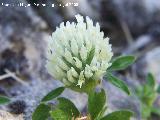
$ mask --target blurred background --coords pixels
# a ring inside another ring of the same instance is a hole
[[[24,113],[25,120],[30,120],[32,112],[38,104],[42,97],[51,90],[61,85],[60,81],[54,81],[48,74],[45,68],[45,59],[46,42],[51,34],[62,21],[75,21],[74,15],[79,14],[84,16],[88,16],[96,22],[100,22],[101,30],[110,38],[110,42],[113,46],[114,56],[121,55],[135,55],[137,58],[136,63],[126,70],[115,73],[127,83],[134,92],[135,86],[143,84],[145,81],[146,76],[148,72],[152,72],[156,80],[156,85],[160,84],[160,0],[13,0],[0,0],[0,94],[5,95],[11,98],[13,102],[9,105],[4,106],[0,106],[0,109],[6,110],[18,114]],[[140,102],[136,95],[128,96],[107,82],[104,82],[104,87],[108,94],[108,105],[111,110],[115,110],[121,108],[128,108],[136,111],[135,120],[141,120]],[[77,106],[85,113],[87,100],[85,94],[79,94],[66,90],[62,96],[72,99]],[[160,108],[160,97],[156,98],[154,105]],[[160,120],[160,117],[153,115],[152,120]]]

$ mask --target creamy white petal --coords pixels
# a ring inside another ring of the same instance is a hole
[[[85,48],[83,44],[80,51],[81,60],[82,59],[84,61],[86,61],[87,57],[87,51],[86,46]]]
[[[72,53],[76,56],[78,56],[78,47],[77,43],[75,39],[72,39],[71,42],[71,47]]]
[[[91,67],[88,65],[86,65],[85,70],[85,72],[84,73],[86,78],[90,78],[93,74]]]
[[[70,69],[61,58],[58,58],[57,61],[60,67],[64,70],[68,71]]]
[[[72,66],[71,69],[72,76],[77,77],[78,77],[78,74]]]
[[[75,82],[75,79],[73,78],[71,70],[69,70],[68,72],[67,70],[67,75],[68,81],[69,81],[73,83]]]
[[[82,63],[77,57],[73,57],[73,58],[75,61],[75,65],[76,67],[81,69],[82,67]]]
[[[65,47],[65,51],[64,56],[67,61],[71,63],[73,62],[72,59],[73,61],[72,55]]]
[[[69,86],[72,84],[72,83],[67,80],[68,79],[63,78],[62,82],[66,85]]]

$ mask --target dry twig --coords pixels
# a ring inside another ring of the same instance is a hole
[[[14,79],[18,82],[24,85],[28,85],[29,84],[23,81],[23,80],[16,76],[16,74],[12,72],[7,69],[5,69],[6,74],[5,74],[1,76],[0,75],[0,80],[2,80],[10,77]]]

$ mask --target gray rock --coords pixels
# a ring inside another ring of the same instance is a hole
[[[160,10],[160,1],[154,0],[143,0],[146,6],[148,11],[153,12],[159,10]]]
[[[15,72],[22,77],[26,77],[27,76],[31,77],[33,72],[35,76],[39,72],[40,72],[42,65],[42,63],[44,60],[46,42],[45,42],[48,38],[48,32],[43,31],[47,28],[47,24],[29,7],[25,8],[21,7],[4,7],[4,6],[0,8],[0,45],[1,43],[0,52],[0,68],[1,66],[0,74],[4,74],[4,69],[8,69],[13,72]],[[23,1],[24,4],[27,1]]]

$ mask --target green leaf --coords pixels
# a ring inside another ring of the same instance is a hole
[[[111,113],[107,115],[101,119],[99,120],[130,120],[130,118],[133,114],[131,111],[123,110],[119,111],[116,111]]]
[[[50,112],[51,116],[51,118],[53,118],[55,120],[69,120],[69,116],[67,115],[68,114],[63,111],[59,109],[57,109],[55,110]]]
[[[143,103],[141,103],[141,112],[142,118],[145,118],[146,119],[150,117],[151,115],[151,107]]]
[[[117,70],[121,70],[125,69],[130,65],[134,63],[136,59],[135,58],[134,56],[119,56],[121,57],[117,57],[115,60],[114,59],[110,68],[108,68],[108,70],[113,71]]]
[[[118,78],[114,76],[110,73],[107,73],[106,76],[103,77],[106,78],[107,76],[108,79],[107,80],[111,83],[125,92],[129,95],[130,95],[130,93],[129,89],[125,83],[126,82],[124,82]],[[105,78],[105,80],[106,80],[106,79]]]
[[[155,80],[152,74],[150,72],[147,76],[147,83],[150,87],[155,88]]]
[[[80,113],[76,107],[70,100],[63,97],[59,97],[61,98],[58,98],[59,103],[57,107],[58,108],[67,114],[69,118],[76,117],[77,117],[81,114]]]
[[[49,112],[51,109],[48,105],[42,104],[40,104],[36,109],[33,114],[32,116],[32,120],[45,120],[50,116]]]
[[[144,103],[148,106],[152,106],[154,102],[156,99],[157,95],[156,91],[151,88],[151,86],[147,85],[143,85],[143,89],[141,99],[142,102],[143,100],[143,104]]]
[[[9,103],[10,101],[11,100],[7,97],[3,96],[0,95],[0,105],[3,104]]]
[[[100,120],[100,117],[101,119],[104,115],[107,109],[107,106],[105,106],[101,111],[98,116],[97,116],[95,120]]]
[[[160,108],[152,107],[151,110],[151,112],[160,116]]]
[[[63,92],[65,88],[64,87],[60,87],[58,88],[57,88],[48,93],[42,100],[41,102],[46,102],[51,100],[57,97]]]
[[[100,92],[92,92],[89,94],[88,101],[88,110],[90,114],[92,119],[94,120],[95,118],[99,117],[99,114],[102,113],[106,100],[105,92],[102,88]]]

